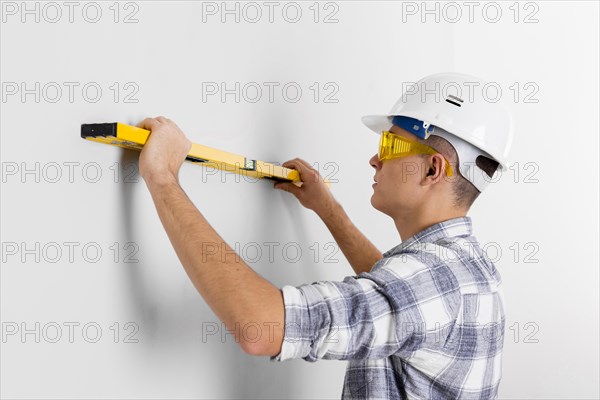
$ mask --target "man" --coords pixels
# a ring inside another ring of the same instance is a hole
[[[356,274],[338,282],[324,281],[278,289],[239,260],[191,202],[178,183],[178,171],[192,144],[178,127],[165,117],[147,118],[139,125],[153,132],[140,156],[140,171],[150,191],[162,223],[186,271],[201,295],[248,354],[268,356],[275,362],[299,357],[311,362],[321,359],[348,360],[342,398],[496,398],[501,375],[504,316],[500,275],[472,235],[471,219],[466,215],[473,202],[486,187],[497,168],[507,169],[507,156],[512,138],[512,120],[505,106],[473,94],[473,87],[481,90],[485,82],[466,75],[448,73],[429,76],[410,86],[387,115],[363,117],[363,122],[381,136],[379,150],[369,161],[375,172],[371,205],[392,218],[403,242],[383,254],[355,227],[315,170],[299,158],[282,164],[299,172],[303,184],[276,183],[274,187],[290,192],[306,207],[316,212],[328,227]],[[203,254],[203,243],[223,243],[220,254]],[[261,327],[259,335],[244,336],[246,326]],[[445,93],[461,87],[470,93],[455,90],[455,94]]]

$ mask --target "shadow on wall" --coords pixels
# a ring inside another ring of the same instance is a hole
[[[255,184],[246,184],[244,190],[258,191],[259,199],[254,199],[260,207],[253,207],[254,212],[247,217],[254,219],[252,226],[257,227],[253,231],[252,237],[275,241],[290,237],[304,249],[315,241],[309,234],[307,227],[313,212],[303,207],[294,195],[273,188],[274,181],[265,179]],[[238,390],[235,394],[236,398],[262,398],[269,397],[282,398],[297,398],[298,394],[306,391],[306,382],[302,379],[303,371],[306,367],[305,361],[299,360],[272,363],[266,358],[255,358],[243,364],[248,370],[240,373],[245,376],[238,386]],[[285,109],[274,109],[265,120],[256,124],[261,127],[255,131],[265,132],[264,136],[255,139],[269,145],[262,154],[262,160],[276,164],[280,164],[288,160],[280,159],[281,154],[292,154],[291,158],[299,157],[313,163],[310,155],[294,153],[293,143],[290,139],[293,131],[289,129],[289,116]],[[324,279],[321,268],[306,268],[312,257],[301,257],[299,264],[289,263],[283,266],[278,258],[273,264],[266,261],[251,266],[254,270],[277,287],[299,282],[310,283]],[[288,136],[280,134],[287,127]]]
[[[157,307],[151,294],[147,291],[144,283],[147,278],[147,274],[145,273],[146,263],[142,262],[129,264],[125,269],[126,279],[125,278],[126,289],[131,299],[135,315],[141,318],[140,324],[144,329],[144,335],[151,343],[156,340],[157,328]],[[135,234],[133,217],[135,212],[135,205],[134,196],[137,185],[126,182],[124,178],[123,180],[119,180],[121,186],[118,211],[120,211],[117,215],[117,224],[120,225],[120,230],[124,236],[123,241],[127,243],[131,242],[136,243],[140,240]],[[124,168],[131,164],[138,164],[139,152],[132,150],[122,149],[120,161],[120,165]],[[135,169],[135,176],[128,176],[128,181],[132,181],[136,179],[142,182],[141,178]]]
[[[299,243],[307,243],[306,231],[301,212],[298,201],[289,194],[273,188],[274,180],[264,179],[254,184],[246,184],[245,190],[258,190],[260,208],[256,208],[257,212],[248,217],[256,220],[254,224],[257,228],[253,234],[254,238],[267,238],[271,241],[276,238],[283,238],[291,225]],[[278,363],[271,363],[267,357],[250,360],[249,365],[253,365],[246,375],[243,384],[239,386],[238,398],[259,398],[267,396],[275,396],[282,399],[289,398],[299,390],[293,386],[299,381],[294,373],[295,366],[288,362]],[[279,159],[279,154],[287,154],[290,147],[290,142],[285,136],[280,134],[289,120],[286,114],[285,110],[275,109],[265,119],[257,124],[261,128],[255,131],[265,132],[264,137],[258,139],[263,143],[269,143],[261,159],[279,165],[285,161]],[[284,285],[289,278],[289,270],[286,266],[276,265],[265,260],[258,265],[252,265],[253,269],[277,287]],[[290,220],[296,223],[285,223],[283,211],[287,211]],[[281,262],[276,259],[275,264]]]

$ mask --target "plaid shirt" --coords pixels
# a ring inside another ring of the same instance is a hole
[[[471,219],[465,216],[434,224],[386,252],[370,271],[344,278],[342,282],[320,281],[295,287],[287,285],[282,288],[285,307],[285,332],[281,352],[270,361],[280,361],[297,358],[313,362],[320,359],[349,360],[341,398],[380,399],[487,399],[496,397],[501,375],[501,364],[505,322],[501,278],[494,265],[482,251],[472,233]]]

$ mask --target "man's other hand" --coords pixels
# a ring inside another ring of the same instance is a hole
[[[148,184],[149,180],[155,182],[178,180],[178,174],[181,166],[191,148],[192,144],[178,126],[171,120],[162,116],[154,118],[146,118],[136,126],[152,131],[142,150],[139,161],[140,174]]]
[[[331,192],[323,180],[318,171],[313,168],[305,161],[298,158],[282,163],[283,167],[294,169],[298,171],[302,183],[300,187],[294,183],[288,182],[284,183],[278,182],[274,184],[275,188],[289,192],[297,198],[303,206],[314,211],[318,215],[322,217],[331,211],[336,202]]]

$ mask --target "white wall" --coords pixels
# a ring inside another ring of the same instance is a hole
[[[266,4],[258,2],[263,18],[252,24],[256,9],[239,2],[240,22],[204,12],[222,3],[140,1],[118,4],[74,2],[72,23],[65,3],[2,2],[1,55],[2,266],[1,271],[1,396],[8,398],[339,398],[346,363],[326,361],[311,364],[301,360],[277,364],[245,355],[231,338],[206,334],[221,324],[190,283],[166,237],[143,181],[136,174],[137,153],[83,141],[79,136],[80,123],[119,121],[134,124],[147,116],[165,115],[176,121],[193,141],[267,161],[281,162],[297,156],[318,164],[322,172],[339,181],[331,189],[354,221],[383,252],[400,241],[392,221],[370,207],[372,172],[367,160],[375,153],[378,138],[360,124],[360,115],[387,112],[406,84],[437,71],[462,71],[496,82],[517,119],[512,159],[519,164],[483,195],[471,211],[476,237],[494,254],[505,285],[507,324],[501,398],[598,398],[598,2],[477,3],[470,22],[468,4],[427,3],[430,10],[437,6],[440,14],[423,14],[423,3],[341,1],[320,4],[317,24],[312,2],[276,3],[271,24]],[[229,244],[240,246],[251,266],[278,286],[345,277],[352,271],[340,251],[325,263],[333,239],[318,218],[286,193],[273,190],[271,182],[236,181],[236,175],[208,174],[202,167],[185,164],[180,180],[191,199]],[[263,97],[253,104],[251,90],[236,103],[233,95],[203,97],[203,87],[212,82],[230,87],[256,82],[263,88]],[[295,104],[282,96],[281,87],[289,82],[300,86],[303,94]],[[265,82],[278,83],[271,103]],[[285,21],[294,18],[295,4],[303,11],[298,23]],[[99,326],[103,335],[93,344],[95,328]],[[289,262],[299,247],[302,252],[297,262]],[[268,242],[277,242],[272,260]],[[493,23],[497,7],[502,11],[499,22]],[[463,17],[453,23],[458,5]],[[314,82],[319,88],[319,99],[314,100]],[[103,91],[95,103],[95,86]],[[128,14],[138,22],[123,23]],[[94,24],[96,7],[103,12]],[[22,98],[22,89],[33,89]]]

